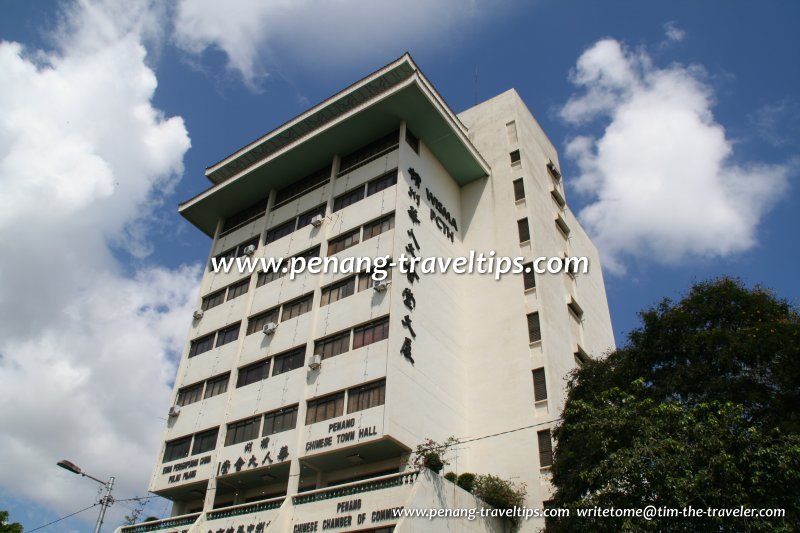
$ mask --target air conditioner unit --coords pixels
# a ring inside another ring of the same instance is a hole
[[[270,322],[264,325],[262,330],[265,335],[273,335],[278,327],[278,323]]]
[[[180,408],[177,406],[171,406],[168,412],[168,417],[172,418],[178,416],[180,412]]]
[[[244,254],[249,256],[254,254],[256,250],[256,246],[251,244],[244,248],[243,252]]]
[[[324,218],[323,216],[318,214],[319,215],[315,215],[311,220],[311,224],[315,227],[318,227],[322,225]]]
[[[196,310],[195,312],[194,310],[193,317],[196,321],[197,320],[201,319],[204,315],[204,314],[203,310]]]
[[[373,280],[373,289],[377,292],[382,292],[386,291],[388,287],[388,283],[387,280]]]
[[[320,354],[316,354],[312,355],[311,361],[308,366],[312,370],[316,370],[320,368],[321,366],[322,358]]]

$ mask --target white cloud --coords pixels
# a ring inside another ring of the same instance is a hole
[[[239,0],[224,2],[213,0],[181,0],[177,8],[175,31],[176,42],[185,50],[198,54],[208,49],[218,49],[226,54],[229,68],[240,73],[247,84],[255,88],[268,73],[267,68],[280,60],[314,68],[334,64],[380,60],[400,55],[411,47],[417,49],[424,45],[451,46],[453,40],[464,34],[464,25],[473,20],[485,21],[501,11],[506,1],[487,2],[455,0],[409,0],[405,2],[383,1],[365,2],[353,0]]]
[[[723,257],[750,249],[756,244],[756,227],[772,204],[780,198],[787,186],[789,166],[754,162],[734,163],[733,143],[726,137],[724,128],[713,118],[711,90],[701,81],[699,68],[674,65],[668,68],[657,68],[646,53],[626,50],[616,40],[606,39],[595,44],[581,56],[571,77],[573,83],[584,91],[570,98],[560,112],[564,120],[579,126],[598,120],[605,126],[601,137],[579,135],[568,142],[566,155],[577,162],[580,174],[574,182],[578,191],[588,196],[591,202],[578,214],[603,254],[606,266],[617,273],[624,271],[625,257],[637,257],[671,263],[691,258]]]
[[[189,146],[188,134],[180,117],[167,118],[150,103],[158,82],[146,62],[145,40],[158,40],[161,12],[147,3],[83,2],[67,6],[50,51],[27,51],[18,43],[0,42],[0,67],[4,80],[0,98],[0,189],[0,307],[5,311],[0,326],[0,464],[0,489],[17,497],[28,498],[64,514],[84,507],[94,501],[97,486],[55,467],[58,459],[69,458],[97,477],[117,476],[115,496],[128,497],[145,492],[161,431],[175,365],[194,302],[198,268],[170,270],[147,266],[130,275],[111,249],[141,255],[147,246],[142,226],[183,173],[182,159]],[[128,510],[116,505],[110,517],[112,522]]]
[[[680,28],[676,25],[674,21],[668,21],[664,26],[665,35],[668,43],[673,43],[680,42],[684,39],[686,35],[685,31]]]

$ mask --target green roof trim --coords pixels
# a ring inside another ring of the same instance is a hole
[[[395,63],[357,84],[278,129],[209,169],[209,176],[226,176],[222,181],[180,206],[181,215],[212,238],[219,218],[228,216],[268,195],[271,189],[280,189],[329,163],[336,154],[345,155],[397,128],[403,119],[408,127],[431,151],[460,185],[488,175],[489,167],[469,141],[462,125],[406,55]]]

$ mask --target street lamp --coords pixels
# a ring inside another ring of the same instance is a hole
[[[69,471],[91,479],[106,487],[106,494],[100,499],[101,509],[95,528],[94,533],[99,533],[103,522],[106,510],[113,502],[113,498],[111,497],[111,493],[115,478],[112,476],[107,483],[84,472],[76,465],[68,460],[62,460],[57,463],[57,465]]]

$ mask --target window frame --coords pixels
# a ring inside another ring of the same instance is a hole
[[[257,439],[260,432],[262,415],[258,415],[227,424],[224,446],[228,446],[242,443],[248,441]],[[252,427],[256,428],[254,432],[247,429]]]
[[[238,322],[220,329],[216,333],[216,342],[214,347],[217,348],[229,344],[238,340],[239,334],[241,327],[241,322]]]
[[[219,395],[224,394],[227,392],[230,381],[230,372],[221,375],[212,377],[207,380],[205,384],[205,390],[203,394],[203,399],[207,399]],[[224,382],[224,387],[220,391],[218,385],[218,384]]]
[[[373,407],[377,407],[385,404],[385,400],[386,378],[352,388],[347,391],[347,414],[350,414],[368,409]],[[377,391],[377,396],[374,395]]]
[[[292,430],[296,428],[298,412],[299,412],[299,404],[293,405],[268,412],[263,415],[264,419],[262,425],[261,436],[265,437],[279,433]],[[280,420],[280,429],[276,429],[276,421]],[[289,418],[288,422],[285,420]]]
[[[199,401],[203,398],[204,382],[201,382],[179,388],[176,398],[175,405],[182,407]],[[197,397],[192,396],[193,399],[188,399],[190,394],[194,395]]]
[[[170,462],[188,457],[191,451],[192,439],[192,435],[187,436],[165,442],[164,453],[162,459],[162,463]],[[185,446],[185,453],[182,453],[179,446]],[[181,454],[176,454],[176,450]]]
[[[302,346],[288,350],[282,353],[273,356],[273,360],[271,374],[272,377],[304,367],[305,361],[306,345],[302,345]],[[288,361],[288,369],[286,362]]]
[[[237,374],[236,389],[240,388],[269,379],[271,362],[270,358],[266,358],[243,366],[237,369]]]
[[[345,403],[345,391],[338,392],[307,400],[306,420],[305,425],[326,421],[343,415]],[[320,416],[320,408],[325,409]]]
[[[323,360],[331,358],[350,351],[352,327],[346,330],[335,334],[326,336],[315,341],[314,350],[314,355],[320,355]],[[339,343],[346,339],[345,349],[337,352],[336,349],[330,350],[331,353],[326,353],[326,346],[342,347]]]
[[[280,321],[283,322],[310,312],[313,306],[313,292],[294,299],[281,305],[281,317]],[[289,315],[287,317],[287,309]]]
[[[355,294],[356,284],[356,275],[352,275],[344,279],[321,288],[320,308],[326,306]],[[332,298],[335,293],[336,298]],[[348,285],[349,287],[349,294],[348,291]]]
[[[191,454],[192,456],[213,451],[216,447],[219,434],[219,426],[202,432],[197,433],[194,435],[191,449]],[[205,444],[206,448],[202,449],[198,449],[200,446],[199,442]]]
[[[353,350],[387,339],[389,335],[389,317],[388,315],[367,323],[353,328],[352,349]],[[359,334],[361,338],[359,341]]]
[[[531,238],[529,222],[527,217],[517,220],[517,225],[519,240],[519,244],[523,244],[527,242],[530,242]]]

